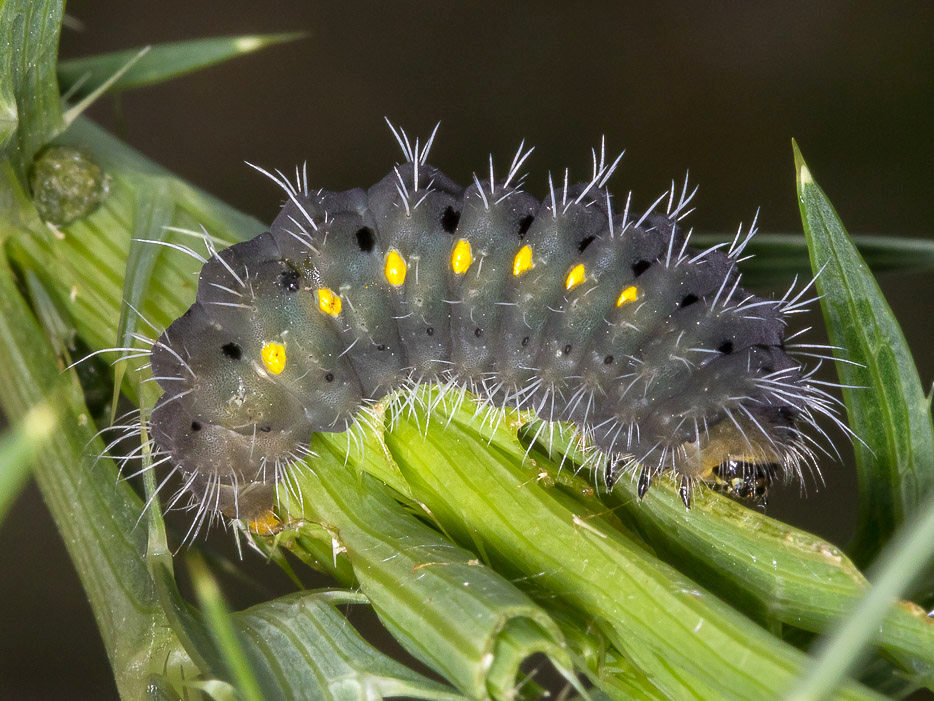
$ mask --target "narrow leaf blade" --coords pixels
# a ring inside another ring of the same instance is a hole
[[[240,693],[245,701],[261,701],[264,697],[250,663],[245,654],[237,635],[234,624],[219,587],[203,560],[193,553],[189,559],[189,568],[196,593],[209,631]]]
[[[312,469],[302,470],[292,477],[302,497],[289,500],[288,511],[306,522],[323,523],[332,534],[335,550],[347,554],[363,592],[370,600],[384,624],[406,649],[472,697],[486,697],[509,685],[505,678],[511,674],[514,687],[519,661],[543,652],[559,670],[570,667],[560,630],[543,609],[471,553],[455,545],[409,513],[393,499],[388,489],[367,474],[354,474],[345,463],[346,445],[342,436],[317,433],[311,447],[318,453]],[[491,678],[491,664],[507,623],[520,618],[534,622],[538,633],[505,651],[505,661],[496,680]],[[347,459],[355,469],[369,469],[371,460],[358,461],[353,451]]]
[[[220,37],[169,43],[153,46],[149,53],[123,74],[109,89],[115,91],[130,89],[158,83],[198,70],[280,43],[294,40],[304,37],[305,33],[283,33],[277,34]],[[139,54],[140,48],[94,56],[61,61],[58,66],[58,77],[62,90],[72,90],[72,96],[84,96],[92,92]]]
[[[922,499],[934,486],[934,433],[930,407],[907,344],[894,315],[826,195],[816,183],[799,150],[793,142],[797,176],[797,187],[802,220],[810,251],[812,268],[817,277],[817,286],[831,344],[846,349],[844,353],[835,350],[837,365],[851,430],[859,437],[855,447],[860,494],[859,532],[850,548],[856,562],[865,566],[906,519],[917,511]]]

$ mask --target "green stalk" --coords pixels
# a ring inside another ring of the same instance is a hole
[[[355,475],[345,464],[345,447],[341,436],[334,440],[319,435],[313,446],[319,455],[310,467],[293,477],[301,497],[289,499],[289,514],[326,526],[333,539],[335,552],[346,552],[361,588],[388,629],[415,656],[445,676],[472,698],[505,697],[515,685],[520,663],[535,652],[544,652],[560,670],[571,667],[559,629],[546,613],[501,576],[479,562],[473,554],[459,548],[412,516],[390,497],[385,487],[366,474]],[[529,637],[525,628],[518,640],[508,624],[516,619],[528,620],[536,635]],[[503,656],[491,670],[497,652]]]
[[[813,632],[823,632],[848,613],[869,588],[866,579],[845,554],[827,541],[743,506],[709,489],[697,491],[693,510],[705,512],[702,520],[685,511],[674,482],[662,480],[639,501],[635,481],[623,478],[613,489],[615,512],[633,525],[666,561],[720,595],[748,615],[770,628],[779,622]],[[934,687],[934,624],[918,605],[905,601],[891,605],[881,625],[872,630],[871,642],[885,650],[901,666],[901,674],[921,685]],[[555,434],[551,452],[581,465],[583,459],[565,428]],[[540,468],[566,483],[573,483],[576,493],[587,483],[579,477],[560,476],[557,464],[541,454],[548,452],[543,445],[534,454]],[[534,426],[525,431],[534,434]]]
[[[251,608],[233,615],[239,634],[252,645],[266,652],[266,659],[275,669],[288,698],[360,699],[396,696],[444,701],[466,701],[465,697],[446,686],[414,672],[369,645],[335,607],[350,604],[365,604],[369,602],[362,594],[343,591],[317,591],[292,594]]]
[[[918,521],[904,528],[890,543],[873,569],[878,574],[871,577],[873,586],[847,617],[841,619],[828,636],[816,649],[814,662],[808,673],[799,683],[788,697],[790,701],[814,701],[824,698],[834,690],[840,682],[864,657],[863,650],[873,637],[894,601],[906,591],[934,556],[934,493],[931,493],[919,511],[921,515]]]
[[[764,698],[791,684],[804,666],[805,656],[762,630],[607,525],[600,514],[588,512],[535,481],[535,472],[514,458],[489,452],[478,433],[470,406],[459,410],[446,430],[428,431],[426,437],[408,417],[397,417],[398,423],[386,436],[387,444],[406,478],[444,528],[463,543],[476,543],[500,570],[534,576],[536,586],[548,588],[580,610],[596,615],[614,644],[666,694],[676,697]],[[871,692],[852,684],[840,696],[847,698],[874,698]]]
[[[90,457],[104,449],[100,439],[96,439],[73,372],[61,376],[57,360],[15,285],[13,273],[0,246],[0,358],[0,407],[15,422],[44,400],[54,401],[61,415],[60,425],[40,452],[34,471],[35,478],[85,589],[116,676],[117,686],[124,698],[138,698],[150,673],[161,672],[170,656],[190,668],[190,661],[176,654],[178,643],[159,605],[145,564],[146,530],[135,528],[142,504],[127,483],[118,481],[115,465],[107,458],[92,464]],[[0,227],[0,241],[11,233]]]
[[[641,502],[637,501],[635,484],[625,479],[616,486],[622,508],[642,529],[668,562],[672,562],[761,621],[774,620],[809,631],[823,632],[842,616],[846,616],[869,588],[865,578],[843,552],[825,541],[710,492],[699,494],[699,505],[711,517],[702,522],[686,514],[675,486],[667,483],[653,487]],[[890,602],[880,624],[871,629],[870,641],[890,654],[901,665],[903,673],[917,683],[934,688],[934,624],[920,607],[909,602]]]
[[[64,12],[64,0],[0,0],[0,163],[9,161],[20,183],[25,183],[28,170],[37,151],[61,130],[63,124],[55,71],[60,25]]]

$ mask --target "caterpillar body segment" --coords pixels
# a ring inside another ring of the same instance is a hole
[[[596,160],[590,182],[550,186],[541,202],[521,189],[517,172],[528,153],[520,149],[506,178],[477,178],[464,189],[426,162],[427,151],[415,149],[373,188],[330,193],[273,176],[288,196],[268,232],[212,255],[201,272],[196,302],[152,345],[152,371],[165,392],[151,413],[152,435],[159,450],[186,476],[186,487],[205,508],[256,519],[295,460],[306,455],[312,433],[349,431],[375,401],[428,382],[470,391],[492,406],[534,411],[542,420],[572,422],[613,479],[627,473],[638,476],[641,495],[660,474],[677,478],[687,507],[695,481],[714,483],[732,496],[763,502],[771,480],[797,476],[815,461],[804,428],[829,409],[827,398],[785,346],[785,325],[798,299],[765,300],[742,289],[737,260],[749,238],[741,236],[726,250],[696,251],[681,223],[692,195],[672,193],[638,217],[616,203],[605,185],[614,168]]]

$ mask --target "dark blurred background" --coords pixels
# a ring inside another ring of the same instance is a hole
[[[523,137],[537,148],[529,162],[528,189],[541,196],[547,170],[571,169],[581,180],[590,173],[590,150],[604,133],[612,150],[628,149],[613,185],[618,192],[634,189],[634,202],[646,206],[688,169],[700,189],[690,223],[703,232],[732,232],[761,206],[760,229],[801,235],[790,139],[796,138],[813,172],[851,232],[934,237],[931,202],[934,191],[934,4],[921,2],[642,3],[298,3],[72,0],[67,9],[77,28],[64,30],[60,57],[67,58],[196,37],[304,30],[308,38],[150,88],[124,94],[119,105],[103,98],[90,113],[152,159],[264,221],[272,220],[281,198],[276,188],[242,163],[246,160],[286,171],[307,159],[310,183],[333,189],[372,185],[400,157],[382,116],[423,137],[441,119],[432,161],[461,183],[483,167],[490,152],[505,166]],[[86,599],[37,491],[31,485],[0,530],[0,551],[6,574],[0,580],[0,698],[115,698],[116,690]],[[769,513],[845,545],[855,521],[855,481],[846,451],[843,462],[823,465],[826,487],[809,483],[805,500],[795,488],[775,493]],[[905,331],[926,384],[934,377],[931,278],[926,275],[883,276],[879,281]],[[281,578],[248,553],[244,567],[277,588]],[[238,607],[253,602],[257,595],[230,585],[229,596]],[[819,314],[804,322],[821,326]]]

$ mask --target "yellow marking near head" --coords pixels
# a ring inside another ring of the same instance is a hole
[[[266,342],[261,350],[261,357],[264,365],[268,371],[274,375],[278,375],[284,370],[286,363],[286,350],[283,344],[272,342]]]
[[[534,266],[532,258],[532,251],[529,245],[524,245],[519,251],[514,258],[513,267],[513,275],[517,277],[523,274]]]
[[[471,247],[470,243],[465,239],[460,239],[456,244],[452,251],[450,263],[452,271],[456,274],[462,274],[466,273],[472,263],[473,259]]]
[[[393,286],[399,286],[403,284],[405,280],[407,269],[406,262],[397,250],[390,249],[386,256],[384,272],[386,280]]]
[[[638,290],[636,286],[630,286],[622,290],[622,291],[617,300],[616,305],[618,307],[628,304],[637,300],[638,296]]]
[[[579,264],[574,267],[571,270],[568,274],[565,283],[567,292],[568,291],[574,288],[586,280],[586,272],[584,264]]]

